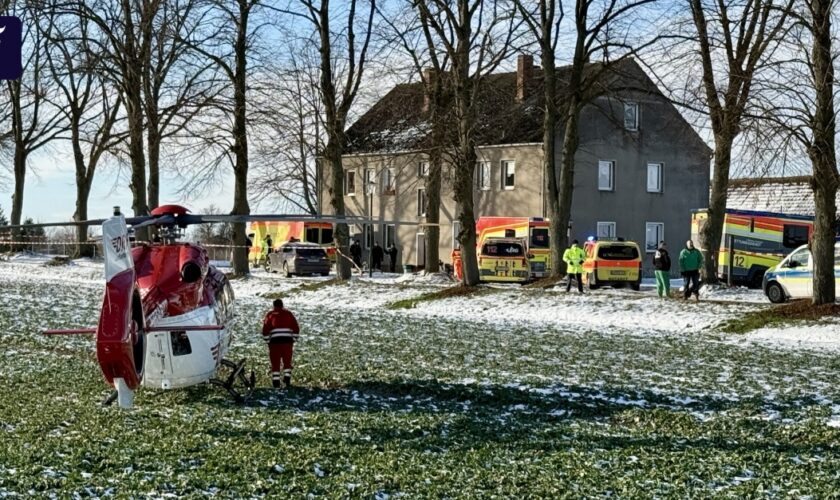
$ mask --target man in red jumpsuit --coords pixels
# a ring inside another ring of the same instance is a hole
[[[295,317],[289,310],[284,309],[282,299],[276,299],[273,303],[273,309],[265,315],[262,334],[268,345],[272,372],[272,386],[279,389],[281,377],[280,371],[282,364],[283,372],[283,381],[286,387],[290,387],[292,368],[292,362],[294,342],[299,337],[299,327]]]

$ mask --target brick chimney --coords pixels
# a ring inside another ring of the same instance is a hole
[[[434,68],[424,68],[423,71],[424,96],[422,112],[426,113],[429,112],[430,106],[430,102],[429,93],[436,77],[437,77],[436,73]]]
[[[528,91],[532,81],[533,75],[533,56],[522,54],[517,57],[517,65],[516,98],[519,103],[528,98]]]

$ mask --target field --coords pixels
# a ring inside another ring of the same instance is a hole
[[[389,309],[386,305],[442,289],[435,281],[384,278],[312,287],[312,281],[259,274],[234,282],[238,318],[233,358],[245,358],[257,369],[259,389],[248,404],[239,407],[218,390],[205,386],[172,392],[140,391],[132,411],[97,404],[109,393],[95,362],[90,338],[41,338],[40,328],[87,326],[95,321],[102,292],[101,265],[84,262],[53,269],[35,261],[0,262],[0,496],[163,497],[171,496],[376,498],[575,497],[825,497],[836,495],[840,466],[840,322],[783,325],[739,335],[722,333],[721,325],[742,314],[768,307],[754,294],[722,294],[697,303],[658,299],[650,292],[604,290],[582,296],[554,290],[493,289],[475,295],[416,302],[410,309]],[[296,349],[295,387],[288,391],[268,390],[267,355],[258,334],[262,314],[278,294],[300,318],[303,338]]]

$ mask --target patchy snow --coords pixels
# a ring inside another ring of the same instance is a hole
[[[418,273],[407,273],[399,276],[395,281],[396,283],[405,284],[416,284],[439,285],[453,285],[454,283],[452,279],[445,273],[430,273],[420,272]]]
[[[840,351],[840,322],[836,321],[811,325],[772,327],[767,327],[759,329],[738,337],[735,341],[754,343],[768,344],[777,347],[792,349],[802,349],[826,351]]]

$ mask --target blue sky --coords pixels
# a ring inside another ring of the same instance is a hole
[[[75,176],[71,157],[59,149],[62,146],[58,146],[48,154],[41,154],[31,157],[31,168],[25,183],[23,215],[41,222],[71,220],[75,209]],[[128,187],[127,168],[120,177],[114,168],[107,168],[97,173],[89,200],[88,214],[90,218],[98,218],[110,216],[113,205],[120,205],[124,213],[131,214],[132,197]],[[233,206],[232,175],[226,174],[226,180],[220,188],[192,197],[180,195],[176,192],[179,186],[174,179],[162,174],[161,187],[161,204],[174,203],[187,206],[194,212],[213,204],[227,213]],[[0,205],[8,218],[10,214],[12,189],[11,181],[0,185]]]

